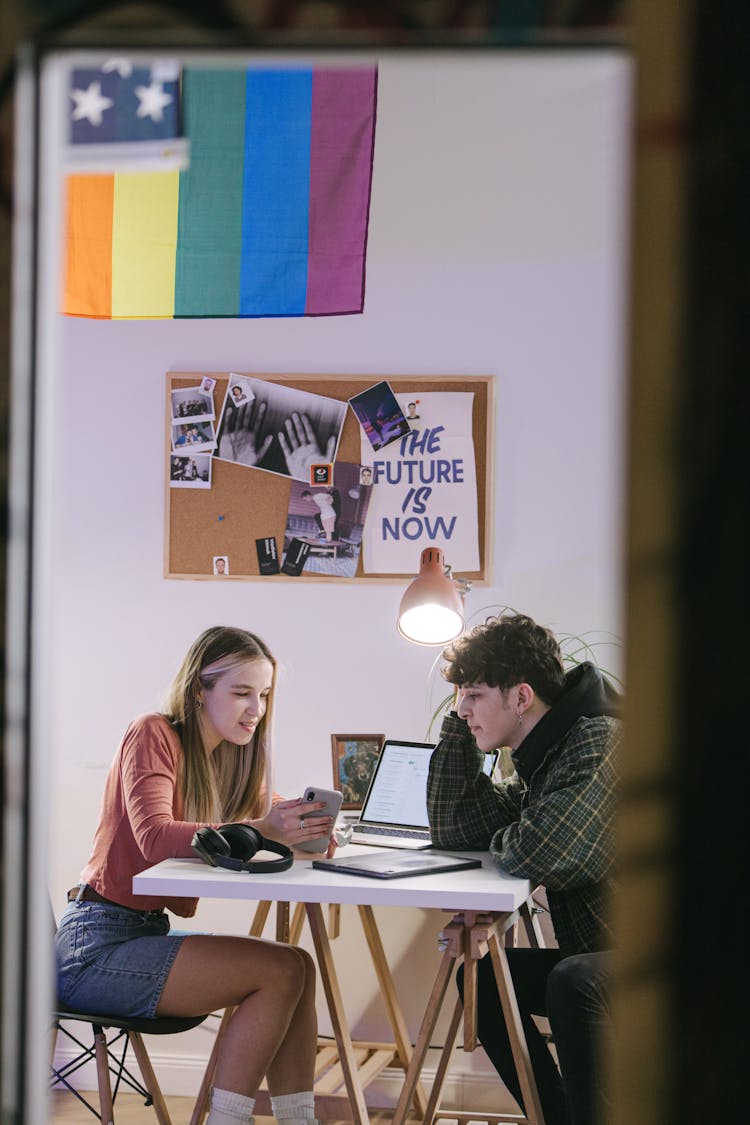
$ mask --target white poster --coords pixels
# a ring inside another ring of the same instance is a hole
[[[372,467],[372,494],[363,536],[363,567],[365,573],[418,574],[421,550],[432,545],[443,550],[445,562],[457,572],[479,570],[476,475],[472,431],[473,394],[456,392],[398,392],[397,399],[411,427],[409,433],[376,453],[363,432],[361,443],[361,463]]]

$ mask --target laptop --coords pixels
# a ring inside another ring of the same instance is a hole
[[[427,809],[427,782],[430,758],[435,748],[434,744],[387,739],[382,748],[358,820],[353,827],[350,843],[394,848],[425,849],[432,846]],[[491,776],[498,755],[497,751],[486,755],[484,770]]]
[[[441,853],[436,853],[417,850],[416,853],[403,851],[394,855],[387,852],[363,854],[359,860],[351,856],[326,859],[313,859],[312,868],[382,879],[390,879],[477,868],[482,866],[480,859]]]
[[[431,842],[426,797],[429,762],[435,746],[431,744],[385,739],[358,820],[353,827],[350,843],[410,849],[430,848]]]

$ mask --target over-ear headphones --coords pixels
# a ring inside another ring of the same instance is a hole
[[[254,827],[240,823],[229,823],[216,829],[206,826],[196,831],[191,842],[192,849],[209,865],[231,870],[264,873],[288,870],[293,864],[293,853],[286,845],[264,838]],[[269,851],[278,855],[278,859],[251,862],[258,851]]]

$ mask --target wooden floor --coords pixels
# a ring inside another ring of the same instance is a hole
[[[48,1125],[92,1125],[97,1120],[92,1113],[82,1105],[74,1095],[66,1092],[52,1092]],[[115,1104],[115,1125],[157,1125],[157,1119],[153,1108],[145,1106],[142,1098],[134,1094],[119,1094]],[[173,1125],[188,1125],[194,1104],[194,1098],[167,1096],[166,1101]],[[380,1125],[386,1125],[390,1118],[389,1113],[372,1113],[371,1121]],[[275,1125],[275,1118],[258,1116],[256,1120],[257,1125]],[[97,1105],[95,1093],[92,1101]],[[327,1121],[325,1125],[334,1125]]]

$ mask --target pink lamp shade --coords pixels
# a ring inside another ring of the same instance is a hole
[[[437,548],[427,548],[422,551],[419,574],[410,584],[403,595],[399,609],[398,624],[399,633],[406,639],[418,644],[427,645],[447,644],[461,633],[464,623],[464,611],[462,599],[454,580],[446,575],[442,551]]]

